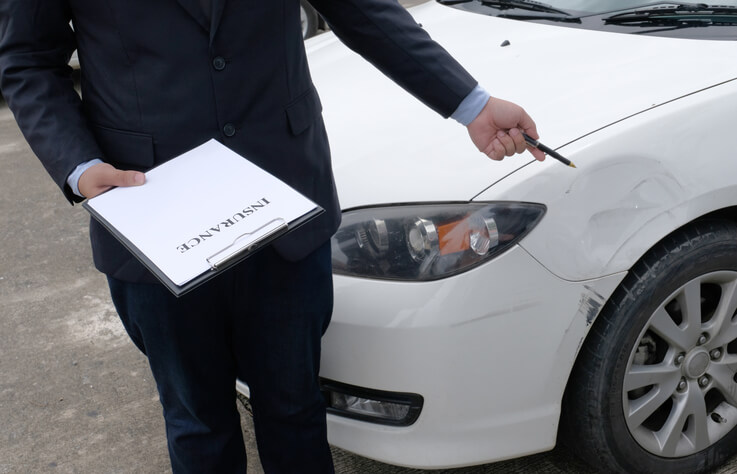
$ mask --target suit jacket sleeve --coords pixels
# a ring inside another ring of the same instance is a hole
[[[66,184],[66,178],[78,164],[102,155],[84,117],[81,101],[75,90],[68,62],[76,46],[73,32],[69,24],[70,14],[67,2],[63,0],[1,0],[0,5],[0,88],[26,139],[49,173],[70,202],[80,201]]]
[[[477,84],[470,74],[425,32],[396,0],[311,0],[312,4],[323,16],[337,36],[347,45],[369,61],[390,78],[445,118],[449,117]]]

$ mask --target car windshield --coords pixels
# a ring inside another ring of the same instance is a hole
[[[665,2],[661,0],[657,1],[629,0],[553,0],[551,3],[556,5],[559,9],[568,10],[583,11],[594,14],[660,6],[675,5],[680,5],[697,8],[732,7],[737,7],[737,0],[720,0],[718,4],[687,2]]]
[[[708,3],[649,0],[435,0],[439,3],[480,14],[518,20],[546,23],[554,23],[567,27],[610,31],[623,33],[701,39],[729,40],[733,41],[737,39],[737,0],[716,0],[720,3]]]
[[[503,4],[509,4],[509,8],[518,8],[523,4],[529,4],[531,8],[540,11],[540,7],[547,7],[550,11],[557,10],[567,12],[572,15],[579,16],[595,15],[610,12],[626,11],[632,9],[672,5],[672,6],[683,5],[701,8],[713,8],[718,7],[737,8],[737,0],[719,0],[718,4],[687,2],[669,2],[661,0],[648,1],[644,0],[546,0],[542,1],[532,0],[497,0],[489,2],[482,0],[439,0],[443,3],[450,4],[476,2],[499,8]]]

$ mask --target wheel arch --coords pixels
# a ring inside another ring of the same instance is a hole
[[[672,284],[680,285],[680,278],[693,278],[689,275],[711,274],[722,269],[735,269],[737,242],[737,206],[730,206],[704,214],[673,231],[653,245],[633,266],[602,307],[578,349],[574,364],[572,365],[561,402],[561,414],[556,441],[576,439],[579,430],[583,429],[591,437],[596,431],[591,423],[587,427],[581,418],[594,419],[586,411],[595,405],[614,407],[608,402],[602,405],[599,397],[590,395],[603,387],[607,393],[617,393],[606,381],[616,380],[621,368],[609,373],[607,361],[616,360],[624,361],[622,353],[616,357],[606,348],[608,343],[629,351],[634,349],[617,334],[630,334],[639,327],[621,323],[620,311],[629,318],[635,317],[634,322],[642,321],[642,315],[650,315],[650,310],[643,314],[641,310],[653,304],[658,305],[662,298],[667,298]],[[713,445],[722,459],[735,451],[725,450],[724,445],[733,446],[737,433],[733,428],[726,439],[717,438]],[[679,459],[689,458],[689,463],[698,463],[700,473],[704,468],[695,453],[682,458],[673,458],[662,463],[676,465]],[[626,443],[612,441],[622,439],[617,436],[607,437],[605,429],[595,436],[601,440],[608,439],[622,448]],[[594,455],[583,448],[585,458],[595,463],[604,452]],[[692,266],[694,261],[702,263],[708,267],[698,271],[699,266]],[[656,293],[646,293],[646,299],[640,299],[641,291],[652,291]],[[702,320],[703,327],[709,327],[710,319]],[[589,450],[596,445],[585,441]],[[682,331],[687,331],[690,326],[686,326]],[[607,451],[608,456],[615,451]],[[723,341],[714,344],[727,344]],[[619,434],[624,433],[620,427]]]
[[[563,386],[561,397],[565,399],[565,392],[570,385],[573,372],[581,357],[581,350],[599,319],[599,317],[609,304],[617,289],[626,283],[627,277],[633,268],[646,258],[665,241],[689,226],[697,222],[711,219],[724,220],[737,223],[737,205],[712,210],[701,214],[691,219],[656,239],[649,241],[646,248],[624,269],[625,274],[619,282],[607,294],[603,288],[595,290],[587,285],[588,290],[586,294],[582,294],[582,301],[579,313],[571,322],[571,326],[566,333],[570,336],[563,339],[556,355],[562,364],[569,360],[569,371]],[[578,342],[572,354],[570,349],[574,336]],[[585,316],[585,323],[579,320]],[[561,400],[561,412],[563,405]]]
[[[657,240],[651,243],[647,249],[633,262],[627,270],[628,275],[634,267],[644,260],[653,252],[665,241],[686,228],[698,222],[708,220],[720,220],[729,221],[737,224],[737,205],[714,210],[698,216],[678,227],[672,230]],[[601,314],[607,307],[610,303],[615,292],[624,284],[626,284],[627,276],[625,276],[619,284],[614,289],[612,293],[603,298],[601,303],[595,313],[589,315],[586,332],[576,350],[574,361],[565,384],[567,389],[573,368],[579,361],[581,354],[581,349],[585,343],[592,329],[596,324]]]
[[[638,258],[633,261],[626,270],[628,274],[641,262],[646,259],[668,239],[681,232],[686,228],[702,221],[711,220],[720,220],[732,222],[737,224],[737,205],[734,205],[710,211],[697,216],[670,231],[658,239],[651,242],[645,250],[640,253]],[[614,293],[613,291],[605,300],[596,313],[589,321],[589,328],[576,354],[576,361],[580,354],[580,348],[583,344],[588,336],[590,330],[596,323],[599,316],[610,302]],[[615,290],[625,284],[627,277],[625,277]],[[622,252],[621,248],[618,253]]]

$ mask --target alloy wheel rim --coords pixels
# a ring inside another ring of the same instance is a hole
[[[712,445],[737,426],[737,317],[737,272],[721,271],[700,276],[686,283],[665,300],[653,313],[639,336],[630,356],[623,381],[623,411],[628,429],[636,442],[650,453],[663,457],[672,458],[694,454]]]

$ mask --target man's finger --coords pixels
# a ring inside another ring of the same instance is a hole
[[[540,161],[544,161],[545,159],[546,154],[537,148],[528,145],[527,147],[530,152],[535,158],[536,160]]]
[[[512,137],[502,131],[497,132],[497,137],[504,149],[504,156],[512,156],[516,151],[516,145]]]
[[[78,187],[81,194],[87,198],[93,197],[113,187],[124,187],[142,185],[145,181],[145,176],[142,172],[134,171],[119,170],[107,163],[100,163],[89,167],[80,177],[78,183]]]
[[[523,110],[517,126],[517,128],[536,140],[540,138],[536,128],[536,125],[533,119]]]
[[[143,185],[145,181],[145,175],[141,172],[126,170],[120,170],[113,168],[112,181],[108,184],[112,186],[123,187]]]
[[[502,160],[505,156],[505,151],[504,147],[499,140],[495,138],[484,151],[484,152],[489,158],[493,160],[498,161]]]
[[[513,128],[509,131],[509,135],[513,140],[515,145],[515,149],[516,153],[522,153],[526,150],[527,146],[525,139],[521,132],[517,128]]]

